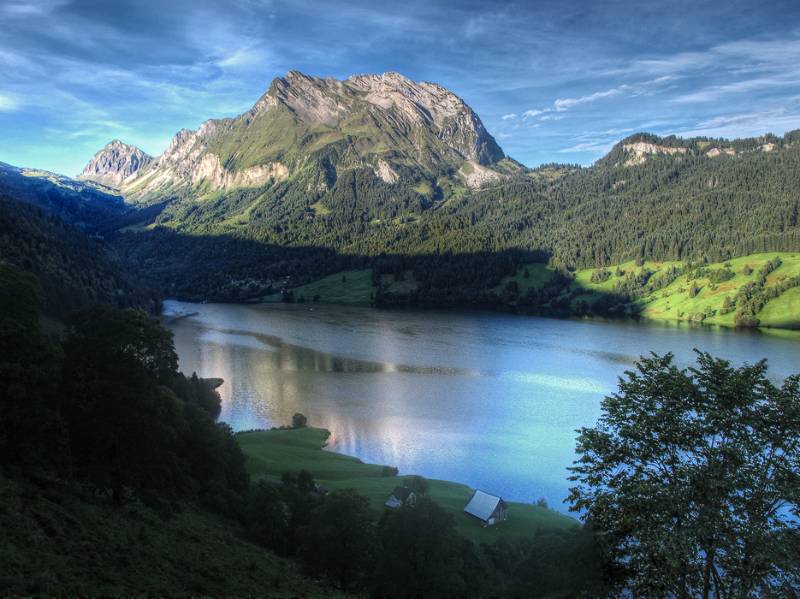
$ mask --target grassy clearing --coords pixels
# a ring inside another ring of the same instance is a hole
[[[516,281],[521,295],[526,294],[530,288],[540,288],[545,286],[552,280],[554,273],[553,269],[544,264],[538,263],[530,263],[521,267],[513,277],[509,276],[503,278],[500,284],[492,290],[498,293],[502,292],[510,281]]]
[[[314,211],[315,215],[320,217],[328,215],[331,211],[320,201],[318,201],[313,204],[309,207]]]
[[[311,301],[318,296],[318,301],[324,303],[355,305],[369,305],[373,291],[371,268],[362,270],[351,270],[338,273],[293,289],[294,298],[297,300],[302,297],[307,301]]]
[[[705,314],[704,323],[734,327],[735,312],[721,314],[726,296],[733,300],[742,285],[758,280],[758,271],[772,258],[781,257],[782,265],[768,276],[766,287],[768,288],[787,278],[800,275],[800,254],[771,252],[740,257],[725,262],[708,264],[706,268],[714,270],[728,268],[734,272],[734,278],[714,285],[708,278],[698,278],[690,282],[687,275],[682,275],[666,287],[649,294],[637,301],[643,318],[655,320],[698,320],[698,315]],[[681,266],[680,262],[646,262],[641,267],[632,262],[607,267],[612,277],[598,284],[590,281],[595,268],[576,271],[574,286],[598,293],[610,293],[626,274],[644,269],[652,271],[655,276],[673,266]],[[768,303],[757,316],[762,327],[800,328],[800,289],[794,287]],[[700,290],[694,295],[690,292],[693,284]],[[580,296],[589,302],[593,297],[589,296]]]
[[[278,480],[283,472],[296,472],[303,468],[310,471],[318,482],[333,490],[353,488],[367,497],[376,512],[382,512],[384,503],[395,486],[399,486],[406,477],[387,476],[383,466],[366,464],[355,458],[323,450],[329,435],[327,430],[312,428],[286,430],[276,430],[238,434],[237,439],[247,457],[247,467],[253,479]],[[473,491],[465,485],[447,481],[429,480],[429,496],[455,516],[458,529],[464,536],[477,542],[490,542],[531,536],[539,530],[550,529],[561,529],[577,525],[576,520],[542,507],[519,503],[509,503],[509,520],[493,527],[483,528],[475,521],[462,512]]]

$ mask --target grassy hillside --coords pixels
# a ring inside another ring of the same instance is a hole
[[[323,596],[327,593],[300,575],[298,567],[245,540],[240,524],[185,503],[170,515],[166,515],[135,501],[120,508],[95,495],[12,480],[0,477],[0,589],[4,595],[115,596],[130,595],[133,591],[142,596],[180,596],[203,595],[232,596]]]
[[[636,300],[634,304],[643,318],[655,320],[674,320],[695,321],[726,326],[734,326],[735,311],[725,312],[723,308],[726,297],[732,301],[743,286],[758,280],[758,272],[768,262],[777,257],[782,260],[782,265],[768,275],[765,289],[770,289],[782,281],[800,275],[800,253],[762,253],[732,259],[725,262],[703,265],[707,271],[730,270],[734,277],[716,284],[707,276],[692,277],[689,273],[680,275],[671,283]],[[771,299],[756,315],[761,327],[800,328],[800,288],[792,288]],[[606,268],[611,274],[609,279],[601,283],[592,283],[591,278],[596,269],[581,270],[576,273],[574,285],[595,292],[612,292],[617,284],[629,273],[641,272],[642,268],[652,272],[651,279],[665,273],[671,267],[682,267],[680,262],[648,262],[640,266],[630,262]]]
[[[262,431],[237,434],[237,439],[247,458],[247,468],[253,478],[275,480],[284,472],[296,472],[302,469],[310,471],[318,482],[332,490],[347,488],[353,488],[367,497],[376,511],[384,510],[383,504],[396,486],[401,485],[405,477],[392,476],[385,466],[366,464],[355,458],[323,450],[330,432],[314,428]],[[537,506],[519,503],[509,503],[509,520],[493,527],[482,528],[480,524],[462,512],[473,491],[463,484],[430,479],[428,495],[454,515],[458,531],[466,537],[475,541],[490,543],[494,541],[533,536],[539,530],[568,528],[577,524],[575,520],[551,510]]]
[[[301,286],[297,287],[292,290],[295,301],[302,299],[307,302],[316,300],[325,303],[352,305],[369,305],[374,291],[372,284],[372,275],[370,269],[352,270],[334,274]],[[280,299],[279,295],[269,299]]]

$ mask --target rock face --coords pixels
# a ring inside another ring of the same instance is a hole
[[[686,154],[688,148],[682,147],[674,147],[641,141],[636,143],[623,144],[623,149],[630,154],[624,165],[629,166],[643,164],[646,160],[646,155],[666,154],[671,155],[682,154]]]
[[[153,161],[152,157],[135,146],[129,145],[114,139],[98,152],[94,156],[79,175],[80,179],[92,180],[116,188],[121,188],[128,179],[135,178],[139,171],[147,166]]]
[[[415,82],[399,74],[357,75],[344,80],[312,77],[292,70],[285,77],[277,78],[249,111],[235,118],[206,121],[197,131],[179,130],[162,156],[153,159],[134,147],[115,141],[99,152],[81,173],[81,177],[116,187],[131,199],[194,191],[199,193],[276,184],[310,168],[321,171],[319,187],[331,186],[340,173],[349,169],[368,168],[386,185],[395,185],[405,176],[435,176],[444,171],[473,188],[502,177],[503,169],[493,169],[500,161],[510,162],[471,108],[453,93],[434,83]]]

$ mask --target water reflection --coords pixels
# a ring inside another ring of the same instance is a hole
[[[510,499],[532,501],[542,496],[558,507],[567,493],[566,468],[574,458],[575,429],[596,422],[601,398],[615,389],[618,376],[631,367],[639,354],[672,351],[681,365],[692,362],[694,346],[739,363],[769,357],[772,374],[779,379],[798,369],[798,337],[742,334],[734,331],[619,323],[563,321],[480,313],[383,311],[336,307],[201,305],[167,302],[167,313],[197,313],[171,322],[183,371],[224,378],[222,418],[238,430],[287,424],[296,411],[307,415],[311,424],[332,430],[331,448],[371,462],[395,465],[402,471],[459,481],[499,493]]]

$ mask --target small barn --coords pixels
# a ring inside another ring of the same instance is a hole
[[[479,490],[476,490],[464,510],[468,514],[478,519],[486,526],[490,526],[506,520],[507,516],[507,505],[502,498],[489,494]]]
[[[410,488],[402,486],[397,486],[385,503],[385,506],[392,509],[398,508],[405,505],[414,505],[416,501],[416,494]]]

